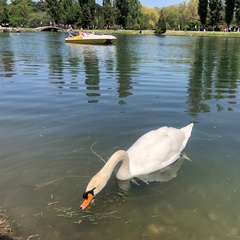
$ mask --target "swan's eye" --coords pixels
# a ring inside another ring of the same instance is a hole
[[[83,197],[83,198],[87,200],[88,198],[88,194],[92,194],[90,195],[94,196],[94,189],[96,188],[93,188],[93,189],[86,192],[84,192]]]

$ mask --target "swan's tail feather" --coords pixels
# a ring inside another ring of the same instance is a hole
[[[181,127],[181,132],[182,130],[185,134],[185,139],[182,145],[182,150],[184,149],[187,143],[189,138],[190,138],[192,130],[192,129],[194,125],[195,124],[191,123],[190,124],[182,128]]]
[[[193,123],[190,124],[182,128],[181,127],[181,132],[182,130],[185,134],[187,139],[189,139],[191,135],[192,129],[194,125]]]

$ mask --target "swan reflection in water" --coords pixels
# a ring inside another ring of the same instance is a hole
[[[123,181],[118,180],[117,183],[120,190],[127,194],[130,189],[131,185],[131,183],[138,185],[140,185],[142,183],[148,184],[154,182],[161,182],[159,183],[167,182],[171,180],[176,177],[178,172],[185,160],[191,161],[187,156],[185,153],[182,153],[178,160],[175,161],[175,162],[168,166],[164,168],[154,172],[144,175],[142,175],[132,179]]]

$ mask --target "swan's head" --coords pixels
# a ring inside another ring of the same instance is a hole
[[[92,178],[88,184],[86,189],[84,193],[83,192],[83,197],[84,199],[81,205],[80,204],[80,209],[84,210],[91,202],[94,196],[98,194],[105,186],[107,182],[107,179],[105,177],[101,177],[101,174],[98,173]]]
[[[94,196],[94,190],[96,189],[91,189],[93,190],[86,191],[83,193],[83,197],[84,199],[81,205],[80,204],[80,209],[84,210],[90,203],[92,200]]]

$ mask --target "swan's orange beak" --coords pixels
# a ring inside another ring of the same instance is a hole
[[[88,192],[86,197],[80,206],[80,209],[83,210],[89,205],[94,196],[92,193]]]

